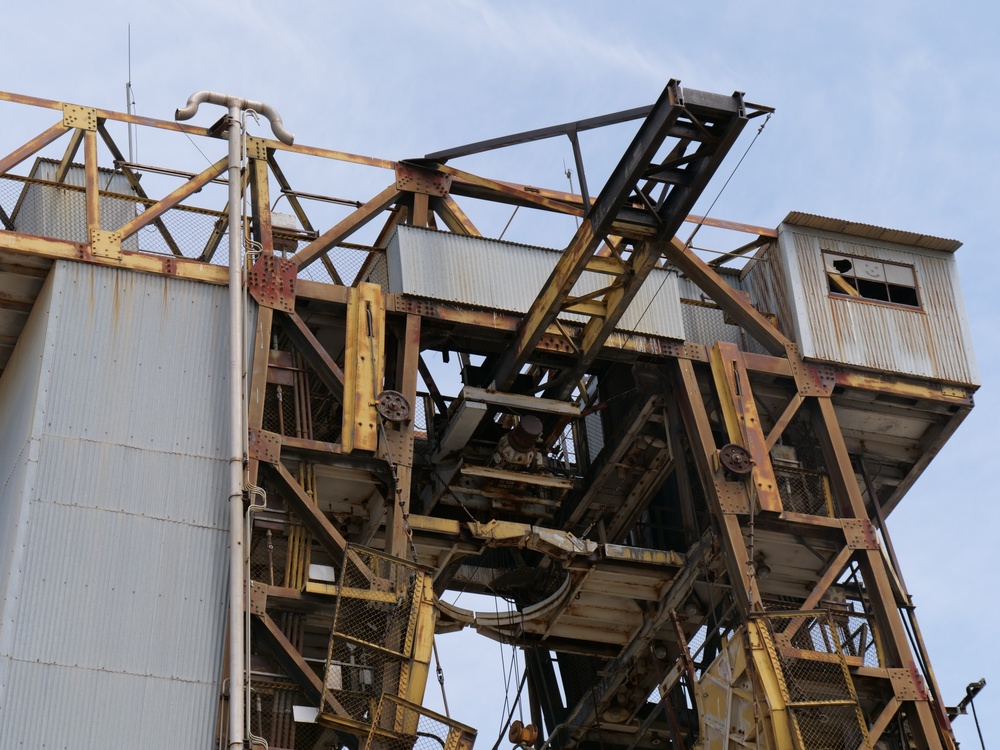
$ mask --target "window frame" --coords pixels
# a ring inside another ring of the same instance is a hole
[[[834,299],[843,299],[890,307],[903,310],[925,312],[917,271],[915,264],[854,255],[820,247],[822,268],[827,290],[827,297]],[[858,279],[869,281],[856,273],[857,262],[877,264],[881,266],[884,281],[874,281],[885,285],[887,296],[891,293],[889,287],[895,286],[913,290],[917,303],[913,304],[866,296],[861,290]],[[889,284],[885,270],[887,266],[907,268],[912,276],[913,286],[901,284]],[[852,262],[852,267],[849,273],[834,273],[829,268],[827,260],[828,255],[835,259],[843,258]],[[846,291],[835,291],[833,287],[839,287],[841,283],[846,283],[845,278],[853,282],[853,293]]]

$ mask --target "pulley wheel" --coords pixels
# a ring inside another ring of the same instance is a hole
[[[727,444],[720,449],[719,458],[722,465],[727,471],[737,475],[744,475],[748,474],[752,471],[753,463],[751,454],[744,447],[734,444]]]
[[[403,422],[410,418],[411,408],[409,403],[405,396],[397,391],[391,390],[385,390],[376,396],[376,409],[381,416],[388,421],[395,423]]]

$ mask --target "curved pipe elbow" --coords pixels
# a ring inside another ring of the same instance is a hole
[[[265,103],[228,95],[203,90],[195,93],[190,96],[185,106],[175,111],[175,119],[179,121],[191,119],[197,112],[201,103],[208,103],[215,104],[229,108],[235,107],[241,110],[252,110],[262,115],[269,121],[273,133],[279,141],[288,145],[292,145],[294,141],[294,135],[284,128],[281,118],[273,107]]]

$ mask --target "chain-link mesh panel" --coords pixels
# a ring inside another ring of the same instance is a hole
[[[873,619],[864,613],[846,611],[832,611],[829,616],[835,631],[842,651],[845,656],[860,658],[866,667],[884,667],[883,661],[876,637]]]
[[[311,702],[292,684],[256,682],[252,682],[252,691],[248,718],[251,734],[266,741],[272,750],[339,750],[342,745],[335,730],[323,726],[312,721],[296,721],[295,707],[309,707]],[[300,719],[309,714],[305,711]]]
[[[364,276],[361,280],[370,283],[379,284],[384,292],[389,292],[389,273],[387,259],[384,252],[373,252],[369,258],[365,265]]]
[[[23,190],[23,183],[5,177],[0,179],[0,221],[0,228],[7,230],[13,230],[14,226],[11,219]]]
[[[356,723],[371,724],[381,694],[399,695],[405,690],[408,664],[411,655],[420,597],[418,587],[422,581],[422,574],[413,564],[362,547],[348,547],[337,584],[337,597],[325,671],[322,711],[326,715],[348,719]]]
[[[821,705],[817,706],[796,706],[789,709],[800,735],[803,750],[828,750],[867,747],[867,734],[859,723],[857,707],[852,705]]]
[[[372,724],[372,729],[362,750],[471,750],[475,737],[475,731],[421,707],[390,695],[383,696]]]
[[[686,340],[709,346],[719,341],[732,343],[743,346],[744,338],[741,329],[737,326],[726,323],[725,318],[725,313],[715,305],[694,300],[681,299],[681,309],[685,335]]]
[[[266,533],[255,533],[250,552],[250,574],[251,580],[277,586],[284,585],[288,541],[285,535],[271,532],[270,536]]]
[[[281,435],[287,434],[286,426],[289,418],[294,416],[294,408],[290,403],[287,408],[284,402],[285,396],[291,394],[291,387],[281,386],[274,383],[267,383],[265,390],[265,395],[262,416],[262,429],[271,432]],[[279,392],[281,395],[279,400]]]
[[[332,393],[319,377],[310,377],[308,380],[312,429],[312,439],[329,442],[338,442],[342,434],[343,426],[341,402],[334,397]]]
[[[327,251],[325,257],[320,257],[298,272],[300,278],[326,283],[336,283],[351,286],[355,280],[383,283],[381,278],[367,279],[368,271],[376,256],[381,257],[384,265],[384,253],[349,247],[336,246]],[[296,247],[296,253],[308,244],[301,240]],[[387,275],[384,280],[387,286]],[[362,275],[362,268],[366,269]],[[363,276],[358,279],[359,273]]]
[[[764,354],[769,354],[768,350],[742,328],[734,323],[724,311],[712,302],[682,298],[680,302],[686,340],[709,346],[717,342],[727,342],[735,344],[743,351]]]
[[[867,730],[841,644],[844,634],[827,612],[771,614],[764,618],[775,648],[776,666],[790,715],[804,750],[854,750],[868,742]]]
[[[77,242],[88,242],[85,187],[78,185],[61,184],[43,180],[8,176],[0,180],[0,203],[12,229],[23,233]],[[179,205],[171,208],[122,242],[123,249],[155,254],[200,258],[224,265],[228,263],[228,239],[226,215],[221,212],[190,206]],[[99,191],[100,224],[102,229],[112,231],[117,230],[155,204],[156,200],[106,191]]]
[[[821,472],[787,467],[774,466],[774,471],[784,510],[804,514],[829,517],[833,516],[832,496],[827,475]]]
[[[85,188],[81,185],[64,184],[27,177],[8,175],[0,179],[0,228],[41,236],[76,242],[88,242]],[[225,212],[179,204],[171,208],[123,241],[122,247],[127,250],[197,259],[219,265],[228,265],[228,217]],[[388,270],[384,252],[337,246],[299,272],[300,278],[326,283],[351,284],[358,280],[376,283],[388,291]],[[101,228],[110,231],[117,230],[156,203],[155,199],[100,190],[99,199]],[[305,247],[310,241],[279,231],[274,234],[276,253],[287,258]]]

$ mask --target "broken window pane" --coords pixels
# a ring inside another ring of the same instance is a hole
[[[843,296],[917,308],[920,306],[914,269],[909,265],[884,262],[867,258],[855,258],[823,251],[823,257],[828,283],[829,292],[834,295]]]

